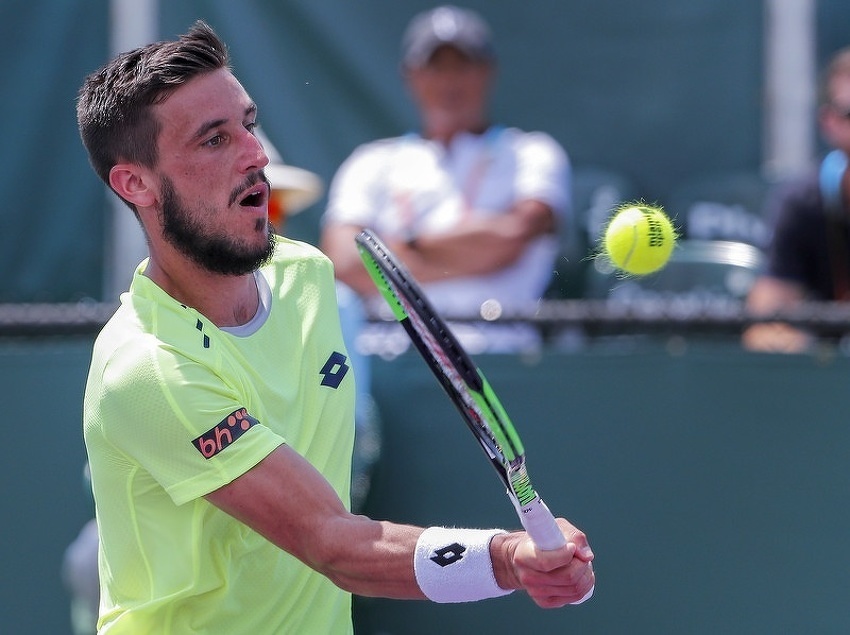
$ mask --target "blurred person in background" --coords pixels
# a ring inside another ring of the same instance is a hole
[[[850,153],[850,46],[835,54],[824,71],[820,86],[819,127],[823,138],[832,149],[825,157],[818,168],[802,178],[780,185],[769,199],[766,215],[772,224],[767,270],[755,283],[748,296],[746,306],[751,315],[762,317],[798,306],[807,301],[850,301],[850,173],[847,169],[847,158]],[[743,333],[743,345],[753,351],[796,353],[811,349],[818,339],[811,333],[780,321],[753,324]]]
[[[324,185],[321,178],[314,173],[305,169],[286,164],[275,147],[263,131],[258,129],[257,134],[269,158],[269,163],[264,169],[271,186],[271,194],[269,202],[269,220],[277,233],[283,235],[286,219],[303,211],[318,201],[324,191]]]
[[[564,149],[549,135],[500,125],[490,120],[488,106],[498,67],[490,27],[476,12],[453,6],[441,6],[414,16],[404,33],[401,46],[401,72],[420,116],[420,131],[363,144],[341,165],[331,184],[322,229],[321,247],[333,260],[337,278],[365,299],[377,293],[358,256],[353,237],[364,228],[372,228],[402,260],[422,285],[436,309],[451,317],[480,318],[483,304],[498,312],[533,308],[552,278],[558,243],[558,227],[567,221],[571,167]],[[454,324],[458,337],[474,351],[498,351],[536,345],[528,330],[489,330],[482,339]]]

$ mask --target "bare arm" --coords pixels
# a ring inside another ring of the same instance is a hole
[[[466,276],[482,275],[507,267],[519,259],[532,240],[542,235],[555,231],[556,223],[553,210],[547,204],[534,200],[519,201],[508,213],[494,216],[474,217],[459,224],[449,232],[422,234],[412,243],[389,236],[381,236],[387,244],[406,264],[415,278],[423,282]],[[354,225],[328,225],[323,233],[322,248],[334,263],[337,277],[362,295],[375,294],[374,287],[361,263],[353,239],[362,228]]]
[[[533,200],[527,200],[519,203],[507,213],[495,216],[477,216],[461,223],[451,233],[425,234],[416,238],[415,248],[426,265],[420,277],[425,280],[459,276],[481,275],[507,267],[519,259],[532,240],[555,230],[556,223],[553,211],[547,204]]]
[[[773,277],[763,276],[756,281],[747,298],[746,308],[753,316],[764,316],[799,305],[805,300],[805,292],[800,285]],[[780,322],[766,322],[753,325],[744,331],[742,344],[749,350],[767,352],[802,352],[811,345],[811,336],[801,330]]]
[[[342,588],[359,595],[421,600],[424,596],[416,581],[413,566],[413,553],[422,528],[375,520],[349,513],[325,479],[302,457],[287,446],[281,446],[255,467],[232,482],[207,496],[210,502],[254,529],[275,544],[326,576]],[[559,520],[569,542],[566,547],[552,552],[538,552],[524,531],[497,536],[489,546],[497,582],[504,589],[523,588],[543,608],[559,606],[579,600],[593,586],[592,555],[584,535],[564,520]]]
[[[411,563],[407,562],[422,529],[379,521],[349,513],[333,489],[312,465],[288,446],[282,445],[256,466],[232,482],[207,496],[207,500],[252,528],[276,545],[327,577],[343,589],[362,595],[403,599],[424,598],[416,583]]]

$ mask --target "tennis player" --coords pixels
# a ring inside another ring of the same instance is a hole
[[[330,261],[314,247],[274,235],[268,224],[269,184],[263,171],[269,160],[256,135],[257,107],[230,70],[226,47],[208,26],[199,21],[183,37],[123,53],[86,79],[77,102],[80,131],[95,171],[136,214],[146,235],[150,255],[139,266],[120,306],[96,340],[84,400],[84,435],[90,462],[100,542],[100,633],[352,633],[350,594],[451,602],[474,601],[524,589],[540,607],[557,607],[583,600],[594,588],[593,554],[583,533],[560,518],[567,545],[558,551],[539,552],[524,532],[408,526],[351,514],[348,508],[354,412],[354,378],[341,334]]]

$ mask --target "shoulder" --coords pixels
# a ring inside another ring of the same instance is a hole
[[[384,160],[393,155],[400,150],[405,148],[414,147],[421,144],[421,138],[417,135],[412,134],[400,136],[380,139],[364,143],[356,147],[342,165],[362,162],[377,161]]]
[[[563,146],[549,133],[541,131],[527,131],[514,127],[495,127],[496,133],[502,138],[515,145],[522,146],[536,146],[554,149],[564,152]]]
[[[270,262],[266,267],[277,268],[291,266],[299,263],[308,266],[321,267],[330,266],[330,259],[318,247],[306,242],[276,235],[274,253]]]
[[[106,325],[97,338],[93,353],[92,368],[99,369],[103,383],[109,386],[109,390],[117,390],[125,383],[129,385],[148,382],[158,383],[166,372],[179,367],[188,360],[201,358],[210,355],[204,339],[203,325],[194,311],[185,307],[177,307],[173,310],[146,306],[139,302],[128,302],[121,307]]]
[[[370,182],[381,177],[392,163],[397,161],[400,152],[408,150],[414,142],[406,136],[375,140],[359,145],[345,159],[340,165],[333,177],[329,193],[330,199],[339,194],[341,189],[348,194],[352,188],[358,189]]]
[[[187,323],[182,344],[173,340],[176,331],[169,329],[170,335],[164,337],[149,331],[150,325],[134,316],[127,310],[119,310],[103,329],[95,342],[85,390],[84,405],[84,427],[87,440],[92,434],[109,435],[109,431],[124,430],[135,422],[140,412],[156,409],[166,400],[165,385],[169,378],[176,373],[178,382],[189,381],[196,385],[199,377],[195,376],[185,354],[194,347],[188,343],[193,338],[196,342],[197,356],[204,355],[203,334]]]
[[[315,246],[305,242],[280,236],[275,236],[276,244],[274,254],[271,261],[261,269],[262,273],[277,296],[284,290],[297,294],[308,284],[319,284],[333,286],[333,265],[327,255]]]
[[[568,164],[568,156],[562,145],[550,134],[540,131],[526,131],[516,128],[501,128],[499,133],[502,143],[511,148],[519,157],[533,161],[547,161],[559,164]]]

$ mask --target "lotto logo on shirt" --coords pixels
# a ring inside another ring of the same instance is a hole
[[[251,427],[259,422],[248,414],[246,409],[242,408],[232,413],[214,427],[192,441],[193,444],[206,459],[212,458],[234,442]]]

